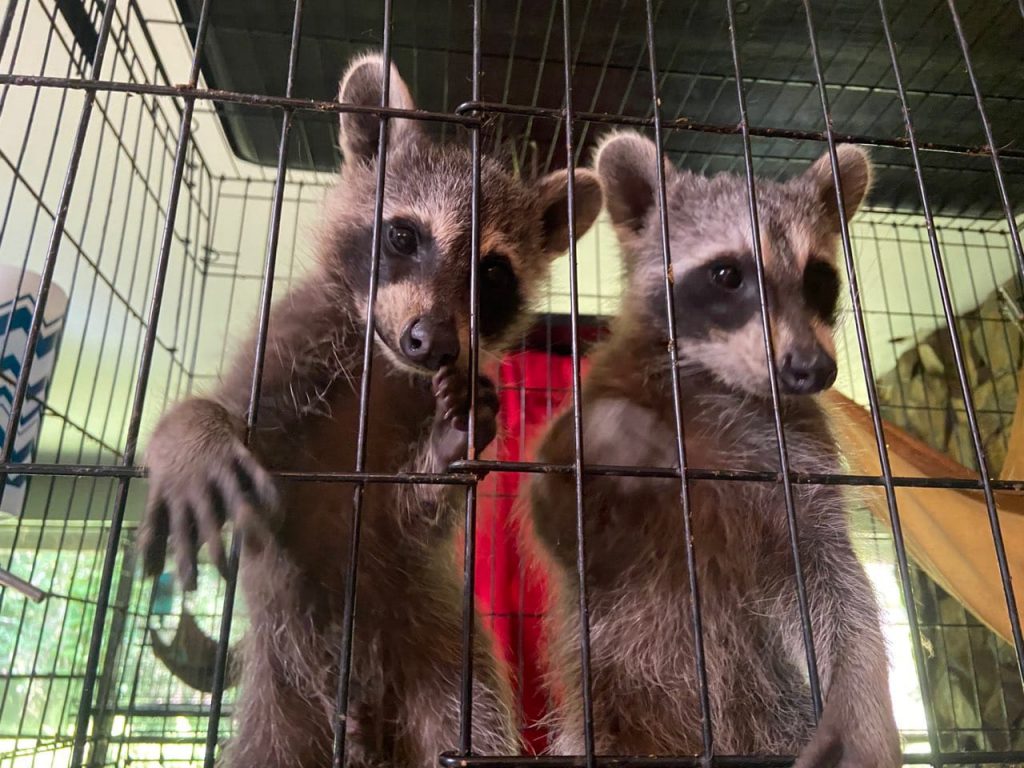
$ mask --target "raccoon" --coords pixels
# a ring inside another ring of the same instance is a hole
[[[368,113],[344,113],[340,120],[340,147],[344,160],[337,183],[327,194],[320,222],[317,265],[272,310],[257,421],[248,449],[243,442],[256,344],[245,344],[215,392],[176,404],[158,423],[145,454],[150,473],[149,500],[137,539],[148,575],[163,571],[168,543],[174,550],[178,576],[187,590],[197,586],[197,552],[203,545],[222,572],[227,564],[221,528],[230,520],[244,536],[240,578],[251,625],[242,643],[242,667],[234,737],[225,749],[223,764],[231,766],[329,766],[334,722],[345,723],[351,765],[435,766],[439,752],[457,747],[461,640],[461,588],[453,552],[464,492],[446,486],[370,484],[365,488],[349,712],[335,716],[346,570],[353,513],[353,487],[343,484],[274,480],[274,470],[351,471],[355,464],[359,395],[371,261],[380,118]],[[412,119],[390,120],[365,468],[371,472],[440,472],[467,452],[468,387],[471,155],[465,147],[435,144]],[[479,283],[481,355],[493,355],[521,331],[552,259],[568,248],[567,172],[559,171],[527,184],[487,157],[482,159]],[[515,754],[518,744],[505,672],[492,653],[490,637],[478,626],[475,653],[473,746],[484,753]],[[385,68],[379,54],[355,59],[340,82],[339,101],[358,106],[379,107]],[[576,234],[586,232],[602,206],[599,180],[586,169],[576,172]],[[485,377],[479,383],[475,448],[483,450],[496,436],[498,401],[493,382]],[[390,68],[390,107],[414,110],[412,98],[396,69]]]
[[[783,490],[779,484],[704,480],[690,482],[693,536],[702,609],[710,710],[715,754],[798,754],[797,768],[831,764],[851,768],[899,766],[900,747],[889,695],[886,651],[872,589],[850,545],[845,495],[834,485],[794,486],[799,542],[824,701],[823,717],[815,730]],[[679,480],[591,475],[584,480],[595,748],[599,754],[696,754],[702,750],[699,692]],[[727,173],[709,178],[673,168],[664,162],[686,455],[691,467],[778,472],[778,452],[744,179]],[[583,393],[584,461],[596,465],[678,467],[656,175],[659,158],[655,144],[636,133],[617,133],[600,143],[595,162],[623,255],[626,289],[608,339],[594,350]],[[835,255],[840,222],[828,155],[787,183],[757,180],[760,234],[789,459],[795,472],[840,472],[841,457],[824,411],[813,395],[833,385],[837,372],[833,337],[840,287]],[[534,537],[553,574],[555,599],[547,619],[551,689],[555,703],[552,752],[578,754],[584,750],[577,604],[575,495],[572,477],[547,473],[534,479],[529,492]],[[837,149],[846,216],[854,215],[869,188],[871,168],[866,152],[846,144]],[[558,417],[539,445],[540,461],[566,464],[574,459],[572,411]]]

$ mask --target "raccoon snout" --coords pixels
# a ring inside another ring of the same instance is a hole
[[[778,372],[778,379],[783,391],[789,394],[803,395],[816,393],[826,389],[834,383],[837,375],[837,366],[832,357],[819,345],[815,344],[813,347],[794,350],[786,353]]]
[[[400,338],[400,347],[403,355],[414,364],[433,371],[440,369],[443,365],[453,363],[459,357],[460,347],[457,329],[452,319],[438,320],[428,316],[416,319],[407,325]]]

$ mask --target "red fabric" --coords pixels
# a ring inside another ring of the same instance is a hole
[[[496,642],[509,665],[520,699],[523,734],[531,751],[540,751],[545,745],[545,733],[536,725],[546,711],[546,697],[541,685],[542,615],[547,601],[543,575],[523,560],[519,539],[522,532],[512,506],[526,502],[518,497],[526,474],[501,472],[491,474],[481,483],[477,521],[476,596],[478,608],[495,635]],[[513,461],[530,461],[535,459],[534,447],[550,417],[571,402],[572,357],[528,350],[508,356],[501,365],[497,381],[501,403],[501,436],[497,448],[497,459]],[[587,370],[587,360],[583,360],[582,373]]]

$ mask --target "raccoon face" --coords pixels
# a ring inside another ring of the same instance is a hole
[[[472,159],[466,146],[434,144],[415,121],[392,118],[389,128],[378,283],[375,305],[375,335],[378,346],[400,368],[426,375],[447,364],[466,365],[469,343]],[[485,351],[498,351],[521,331],[533,298],[547,277],[550,261],[568,248],[567,172],[559,170],[531,184],[520,182],[489,157],[481,160],[480,255],[478,266],[480,344]],[[342,114],[339,142],[344,160],[341,177],[328,199],[328,263],[361,313],[365,315],[372,262],[373,225],[378,156],[379,120],[372,114]],[[356,59],[341,80],[339,99],[343,102],[371,107],[380,106],[383,62],[377,54]],[[576,236],[583,235],[602,207],[601,186],[595,174],[585,168],[575,173]],[[389,106],[403,109],[415,109],[408,89],[393,66],[390,72]]]
[[[745,179],[729,173],[707,178],[673,168],[659,157],[654,143],[636,133],[618,133],[607,138],[597,150],[596,168],[604,186],[608,209],[622,246],[627,276],[626,313],[665,334],[664,284],[657,196],[656,163],[664,162],[672,261],[672,287],[681,367],[702,369],[730,387],[764,397],[771,392],[764,346],[761,304],[757,281]],[[833,385],[837,374],[834,335],[841,282],[836,263],[836,248],[840,227],[829,157],[826,153],[803,174],[785,183],[757,180],[759,227],[778,381],[784,394],[814,394]],[[871,180],[871,166],[864,150],[845,144],[837,149],[846,217],[851,217],[863,201]]]

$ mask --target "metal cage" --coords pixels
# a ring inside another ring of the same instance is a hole
[[[0,17],[0,258],[15,298],[32,298],[2,335],[4,390],[0,541],[0,766],[214,764],[219,740],[231,731],[231,649],[245,627],[234,584],[203,563],[198,592],[183,598],[165,579],[147,583],[138,574],[131,543],[146,491],[139,444],[166,405],[216,378],[241,329],[260,327],[252,404],[259,388],[270,303],[301,271],[310,247],[304,235],[338,161],[334,125],[349,107],[335,100],[338,73],[353,54],[373,46],[398,63],[423,109],[413,115],[435,133],[470,146],[475,158],[473,227],[478,225],[480,153],[497,150],[523,175],[584,163],[597,137],[615,125],[646,130],[674,163],[705,172],[736,170],[748,181],[750,227],[759,230],[752,174],[787,177],[845,141],[872,147],[879,177],[869,213],[843,225],[841,258],[846,284],[839,388],[869,412],[881,473],[810,476],[790,471],[777,389],[773,387],[780,470],[758,475],[688,466],[679,434],[681,473],[643,467],[632,474],[677,477],[682,499],[699,479],[842,484],[881,494],[889,523],[856,509],[857,543],[883,596],[909,703],[903,727],[909,764],[1024,764],[1024,641],[996,494],[1019,494],[1024,478],[999,476],[1017,408],[1018,371],[1024,359],[1024,250],[1021,239],[1024,2],[972,0],[719,1],[683,7],[659,0],[562,0],[552,3],[384,0],[380,3],[265,2],[252,7],[240,0],[8,0]],[[631,473],[618,467],[548,466],[531,461],[521,444],[513,458],[469,459],[436,476],[371,476],[362,464],[315,479],[361,487],[368,483],[449,483],[466,487],[464,648],[472,647],[474,611],[507,629],[524,733],[537,729],[524,702],[531,663],[523,643],[538,618],[522,599],[499,601],[477,586],[481,569],[492,569],[487,582],[531,589],[526,565],[490,551],[521,478],[540,471],[569,473],[580,489],[588,472]],[[618,265],[609,228],[600,222],[559,264],[537,325],[505,362],[504,396],[540,399],[544,418],[578,399],[587,344],[617,307]],[[903,539],[898,489],[955,487],[983,497],[1011,633],[999,638],[914,562]],[[475,755],[468,725],[473,665],[466,653],[459,753],[437,756],[449,767],[785,765],[793,756],[721,755],[714,748],[714,724],[705,718],[701,756],[601,756],[588,751],[577,756]],[[969,476],[905,477],[890,468],[886,423],[896,425],[969,468]],[[157,653],[173,654],[176,634],[193,630],[213,644],[197,690],[172,673]],[[529,380],[518,363],[530,351],[567,364],[568,375]],[[59,340],[52,349],[46,307],[67,294]],[[46,349],[57,361],[47,379],[32,378]],[[360,441],[365,441],[369,366],[363,374]],[[668,266],[664,179],[657,193]],[[589,634],[584,631],[580,658],[588,676]],[[26,447],[18,436],[35,423],[38,437]],[[346,702],[348,668],[343,664],[339,706]],[[586,584],[581,575],[581,616],[586,627]],[[382,124],[404,112],[381,108]]]

